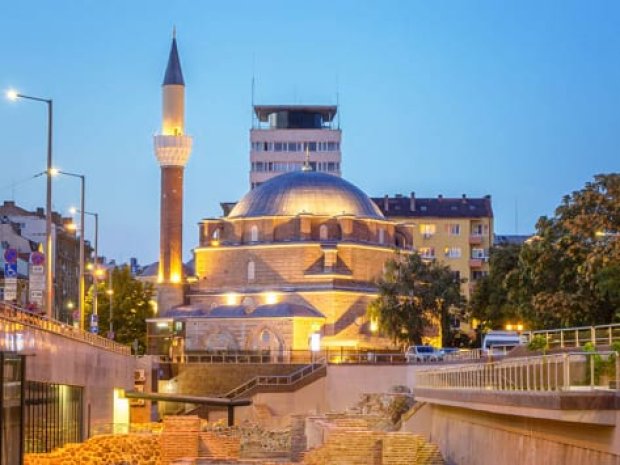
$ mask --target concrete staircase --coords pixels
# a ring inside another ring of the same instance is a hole
[[[302,367],[289,375],[257,376],[226,393],[224,397],[235,399],[245,397],[249,397],[258,392],[293,392],[305,386],[322,377],[326,376],[327,372],[327,363],[323,362],[310,364]]]

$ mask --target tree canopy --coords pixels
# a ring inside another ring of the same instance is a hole
[[[485,323],[486,327],[494,329],[503,328],[508,322],[516,322],[521,319],[517,307],[510,301],[509,292],[517,284],[518,276],[517,269],[522,246],[520,245],[509,244],[491,248],[490,254],[490,269],[489,274],[478,281],[469,302],[470,316]]]
[[[138,340],[138,353],[144,353],[146,345],[146,319],[154,315],[151,302],[153,295],[153,288],[151,284],[139,282],[131,274],[129,267],[111,268],[107,273],[112,273],[112,293],[108,293],[110,281],[109,274],[106,280],[98,281],[98,302],[99,334],[105,336],[109,328],[110,316],[110,302],[112,302],[112,323],[116,341],[125,344],[132,344],[134,340]],[[91,287],[86,298],[86,315],[89,322],[93,309],[94,286]]]
[[[368,309],[369,316],[378,322],[380,330],[395,342],[405,344],[421,344],[426,331],[440,324],[442,337],[442,344],[446,345],[450,338],[450,312],[462,307],[463,297],[460,291],[460,281],[448,267],[434,262],[426,262],[416,253],[405,255],[398,255],[386,263],[384,275],[378,280],[379,296],[370,305]]]
[[[492,311],[505,315],[518,315],[531,328],[547,328],[610,323],[620,320],[620,174],[613,173],[597,176],[582,189],[564,197],[552,218],[541,217],[536,226],[537,234],[522,247],[512,271],[509,266],[504,269],[493,270],[493,262],[491,273],[477,288],[471,302],[473,314],[486,315],[489,321],[494,321]],[[490,298],[499,293],[506,299],[498,304]]]

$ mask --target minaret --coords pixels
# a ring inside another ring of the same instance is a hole
[[[155,154],[161,167],[160,239],[160,247],[158,281],[158,312],[183,304],[182,226],[183,222],[183,182],[184,168],[189,158],[192,146],[192,138],[185,135],[184,110],[185,87],[176,42],[176,34],[173,30],[172,45],[162,87],[163,104],[162,109],[162,127],[161,134],[154,137]]]

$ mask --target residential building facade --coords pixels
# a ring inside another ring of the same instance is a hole
[[[397,222],[413,226],[413,242],[418,253],[425,259],[439,261],[449,266],[464,281],[462,285],[463,294],[469,298],[478,280],[489,272],[489,250],[493,243],[493,215],[491,197],[471,198],[464,195],[460,198],[446,198],[441,195],[435,198],[417,198],[413,192],[409,196],[397,195],[393,197],[373,198],[374,203],[378,206],[385,217]]]

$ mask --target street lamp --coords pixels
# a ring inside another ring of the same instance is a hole
[[[80,329],[84,330],[85,302],[85,270],[84,243],[85,239],[84,230],[85,190],[85,176],[80,174],[56,170],[57,174],[59,174],[80,179],[81,185],[80,208],[80,216],[79,265],[79,272],[78,287],[79,299],[78,308],[80,323]]]
[[[113,319],[113,296],[114,292],[113,287],[113,268],[109,268],[109,287],[106,291],[106,293],[109,297],[109,327],[107,337],[112,340],[114,339],[113,322],[112,317]]]
[[[81,329],[84,329],[84,308],[83,304],[84,292],[83,282],[85,274],[84,269],[83,248],[84,215],[89,215],[95,217],[95,227],[94,250],[95,259],[94,260],[94,267],[89,267],[92,271],[94,288],[93,301],[93,314],[96,318],[98,314],[98,298],[97,279],[101,271],[98,266],[98,213],[89,212],[84,210],[82,207],[80,210],[73,208],[69,210],[73,214],[79,212],[81,217],[81,225],[82,237],[80,242],[81,252],[80,258],[81,278],[82,288],[81,286],[82,310],[80,313],[80,325]],[[82,192],[84,192],[84,177],[80,175],[74,175],[82,178]],[[84,205],[84,196],[82,193],[81,204]],[[68,172],[63,174],[71,175]]]
[[[53,117],[53,100],[21,94],[14,90],[9,90],[6,94],[7,98],[14,101],[18,99],[25,99],[44,103],[47,105],[48,123],[47,146],[47,178],[46,201],[46,257],[45,261],[46,267],[46,284],[45,305],[47,318],[50,319],[54,316],[53,295],[53,279],[52,256],[52,154],[52,139]]]

